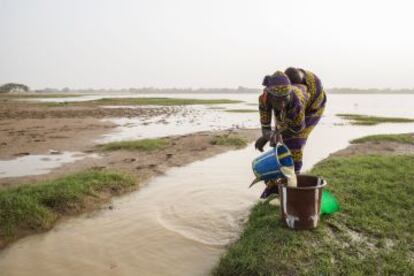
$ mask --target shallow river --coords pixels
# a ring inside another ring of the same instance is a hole
[[[258,184],[252,189],[247,188],[253,177],[250,166],[251,161],[257,154],[251,145],[246,149],[225,153],[209,159],[193,163],[185,167],[172,169],[164,176],[156,178],[140,190],[114,200],[112,210],[104,209],[94,213],[66,220],[47,233],[30,236],[17,242],[0,253],[0,275],[177,275],[206,275],[214,266],[227,245],[238,237],[252,205],[256,202],[264,185]],[[386,124],[370,127],[358,127],[345,124],[333,114],[340,112],[372,114],[394,116],[414,117],[413,113],[406,101],[413,103],[414,97],[406,98],[395,101],[384,98],[376,106],[365,99],[363,108],[360,101],[356,107],[352,96],[343,96],[331,101],[337,103],[336,107],[328,110],[326,116],[310,137],[305,153],[305,171],[332,152],[345,147],[350,139],[369,134],[380,133],[396,133],[414,131],[414,124]],[[242,121],[246,114],[238,115],[238,119]],[[395,111],[397,104],[404,107]],[[253,116],[257,119],[257,114],[247,114]]]

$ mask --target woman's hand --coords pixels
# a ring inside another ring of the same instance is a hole
[[[262,136],[256,140],[255,144],[255,148],[259,150],[261,152],[263,152],[263,149],[266,144],[268,141],[268,139],[266,137]]]
[[[279,143],[283,144],[283,138],[281,134],[276,132],[275,131],[271,137],[270,142],[270,146],[273,147],[274,147]]]

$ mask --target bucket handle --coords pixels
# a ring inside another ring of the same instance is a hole
[[[275,147],[275,156],[277,163],[281,164],[280,163],[280,161],[278,155],[278,147],[283,146],[285,146],[290,154],[291,154],[291,153],[288,147],[285,145],[279,142],[275,145],[274,149]]]
[[[274,148],[275,148],[275,156],[277,163],[281,164],[280,163],[278,155],[278,147],[282,146],[283,145],[279,142],[277,143],[276,144]]]

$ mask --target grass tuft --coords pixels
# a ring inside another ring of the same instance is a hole
[[[236,148],[241,148],[247,145],[247,140],[244,138],[240,136],[236,135],[230,135],[232,134],[228,135],[222,135],[213,137],[211,141],[210,140],[210,144],[214,145],[233,146],[238,147]]]
[[[407,118],[391,117],[386,117],[370,116],[366,115],[348,114],[338,114],[336,115],[344,119],[350,120],[352,125],[376,125],[380,123],[407,123],[414,122],[414,119]]]
[[[414,144],[414,138],[413,134],[390,134],[388,135],[373,135],[360,138],[352,140],[350,143],[353,144],[361,144],[367,142],[395,142],[407,144]]]
[[[414,156],[394,156],[372,155],[368,156],[334,157],[321,162],[311,171],[311,175],[320,175],[328,180],[328,188],[337,198],[341,205],[341,212],[323,218],[319,227],[313,231],[295,231],[287,229],[280,221],[280,208],[264,203],[259,203],[253,208],[248,221],[239,240],[233,244],[222,258],[212,274],[216,275],[414,275],[413,253],[414,249],[414,184]]]
[[[38,232],[50,229],[55,223],[58,218],[67,213],[78,212],[86,207],[85,202],[86,198],[94,198],[99,202],[99,193],[108,191],[113,194],[119,194],[135,185],[136,181],[130,176],[112,171],[102,170],[89,170],[48,181],[42,182],[35,185],[22,186],[17,188],[13,188],[0,191],[0,245],[2,240],[7,242],[16,238],[19,234],[29,232]]]
[[[159,138],[155,138],[157,139],[147,139],[128,141],[110,142],[112,143],[104,144],[101,148],[106,151],[125,150],[142,151],[149,152],[164,149],[168,147],[169,143],[167,140]]]

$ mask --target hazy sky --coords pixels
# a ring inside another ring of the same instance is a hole
[[[326,87],[391,88],[414,88],[414,29],[413,1],[327,0],[266,1],[220,0],[111,0],[0,0],[0,83],[13,81],[24,83],[33,88],[54,87],[89,88],[122,88],[150,86],[157,87],[235,87],[239,86],[260,87],[263,76],[277,70],[292,66],[307,68],[320,76]]]

